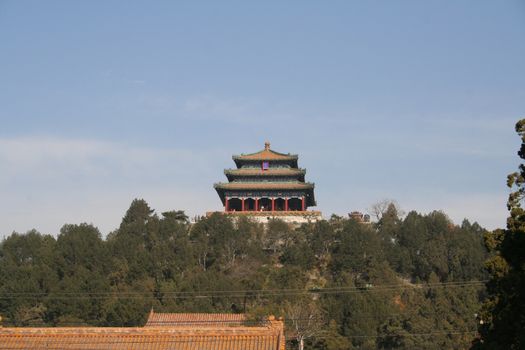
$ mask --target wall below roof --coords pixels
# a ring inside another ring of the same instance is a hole
[[[314,223],[323,220],[321,211],[308,211],[295,213],[289,212],[251,212],[247,211],[243,212],[222,212],[207,212],[205,216],[209,216],[215,213],[219,213],[230,217],[235,220],[241,217],[247,217],[250,219],[259,223],[267,224],[269,221],[277,219],[283,221],[292,225],[299,225],[307,223]]]

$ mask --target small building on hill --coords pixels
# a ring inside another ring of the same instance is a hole
[[[361,213],[363,212],[356,211],[354,211],[348,214],[349,218],[361,223],[369,224],[371,223],[370,219],[370,215],[366,214]]]
[[[274,217],[290,223],[300,223],[321,220],[321,212],[308,210],[309,207],[316,206],[314,191],[315,183],[305,182],[305,176],[306,170],[298,167],[298,155],[281,153],[271,150],[270,143],[266,142],[264,149],[256,153],[236,155],[232,156],[236,169],[226,169],[224,173],[229,181],[214,184],[214,186],[224,206],[224,214],[232,216],[249,216],[260,222],[266,222]]]
[[[42,350],[46,349],[65,350],[98,350],[102,349],[125,350],[187,350],[191,349],[208,350],[285,350],[284,324],[282,320],[277,320],[271,316],[262,325],[250,326],[239,323],[245,316],[221,314],[151,314],[145,327],[47,327],[43,328],[23,327],[0,327],[0,350]]]

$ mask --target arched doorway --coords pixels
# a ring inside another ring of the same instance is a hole
[[[266,197],[264,197],[259,199],[259,210],[262,211],[270,211],[272,210],[271,205],[271,199]]]
[[[251,198],[246,198],[245,201],[245,205],[244,207],[245,211],[254,211],[255,209],[255,199]]]
[[[237,198],[232,198],[228,199],[228,211],[241,211],[242,209],[242,203],[241,199]]]
[[[290,198],[288,202],[288,206],[290,211],[301,211],[302,209],[302,202],[301,198],[299,198],[293,197],[295,198]]]
[[[276,198],[275,201],[275,211],[284,211],[285,209],[285,200],[282,198]]]

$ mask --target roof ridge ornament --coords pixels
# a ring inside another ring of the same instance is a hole
[[[263,148],[267,151],[270,150],[270,143],[271,142],[267,141],[265,143],[265,148]]]

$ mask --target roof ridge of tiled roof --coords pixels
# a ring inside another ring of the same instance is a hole
[[[222,312],[196,312],[198,313],[192,312],[155,312],[154,309],[151,309],[150,314],[155,314],[157,315],[162,314],[166,314],[187,315],[242,315],[247,316],[247,314],[245,313]]]
[[[175,312],[156,312],[152,311],[151,314],[154,315],[191,315],[195,316],[222,315],[233,315],[237,316],[241,315],[246,316],[246,314],[244,313],[189,313],[183,312],[185,313]]]
[[[169,326],[149,327],[66,327],[4,327],[0,328],[0,335],[15,334],[51,334],[55,335],[68,334],[81,334],[85,335],[100,334],[160,334],[175,334],[186,335],[206,333],[207,334],[224,335],[237,334],[240,332],[247,336],[253,336],[263,334],[268,334],[269,331],[279,329],[269,324],[258,326],[246,326],[230,327],[226,326],[220,327],[204,326],[194,327],[196,326],[176,327]]]

